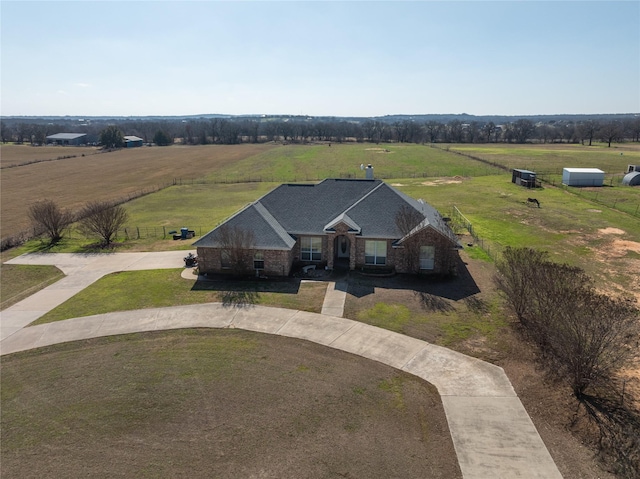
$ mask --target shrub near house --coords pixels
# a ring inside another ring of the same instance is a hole
[[[441,216],[433,207],[422,201],[414,200],[380,180],[370,179],[327,179],[318,184],[284,184],[249,205],[194,243],[197,248],[200,272],[205,273],[220,273],[239,272],[234,258],[238,258],[238,252],[229,239],[229,232],[251,236],[252,242],[242,248],[242,268],[273,276],[288,276],[294,266],[315,264],[319,267],[333,268],[340,263],[352,270],[364,268],[394,270],[398,272],[434,274],[450,274],[455,264],[456,252],[460,245],[455,235]]]

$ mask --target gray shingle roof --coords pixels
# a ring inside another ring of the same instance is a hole
[[[457,245],[459,241],[437,211],[432,206],[412,198],[379,180],[355,180],[327,179],[318,184],[283,184],[242,210],[225,222],[231,226],[238,226],[252,230],[256,238],[258,248],[271,249],[291,249],[295,243],[294,235],[323,235],[342,221],[362,237],[401,240],[403,235],[396,225],[396,215],[403,206],[415,208],[424,218],[418,229],[432,227]],[[194,243],[195,246],[216,246],[217,228]]]
[[[303,185],[299,184],[283,184],[263,197],[260,201],[273,215],[280,224],[291,234],[318,234],[323,232],[325,225],[344,212],[367,193],[380,184],[381,180],[355,180],[327,179],[318,184]]]
[[[291,237],[264,207],[258,201],[248,206],[233,216],[223,223],[231,227],[239,227],[253,232],[255,239],[255,247],[259,249],[290,250],[295,244],[295,239]],[[194,243],[194,246],[216,247],[220,247],[220,231],[218,227],[205,235]]]

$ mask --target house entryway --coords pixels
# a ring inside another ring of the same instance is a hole
[[[344,269],[349,270],[350,262],[350,255],[351,243],[349,238],[344,235],[340,235],[335,238],[334,243],[334,269]]]

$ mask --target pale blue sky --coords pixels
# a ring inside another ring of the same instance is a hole
[[[70,1],[0,1],[1,11],[1,115],[179,115],[208,113],[373,116],[392,114],[450,113],[523,115],[573,113],[640,113],[640,1],[466,1],[378,1],[262,2],[228,1]]]

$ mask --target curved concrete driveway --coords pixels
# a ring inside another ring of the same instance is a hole
[[[168,251],[170,252],[112,253],[81,254],[71,253],[33,253],[22,255],[6,262],[6,264],[41,265],[53,265],[59,268],[67,276],[62,279],[1,312],[0,329],[0,342],[34,321],[70,298],[105,275],[121,271],[179,268],[184,265],[183,259],[190,251]]]
[[[111,313],[17,329],[0,343],[0,355],[63,342],[136,332],[197,327],[235,328],[307,340],[375,360],[418,376],[435,385],[441,396],[461,470],[465,478],[561,478],[559,471],[502,369],[474,358],[403,335],[347,319],[312,313],[260,306],[228,307],[218,303]],[[124,261],[129,269],[153,269],[130,263]],[[171,267],[179,267],[184,252],[179,253],[179,262]],[[78,269],[89,273],[86,265]],[[159,260],[154,264],[166,264]],[[5,310],[1,322],[5,321]]]

